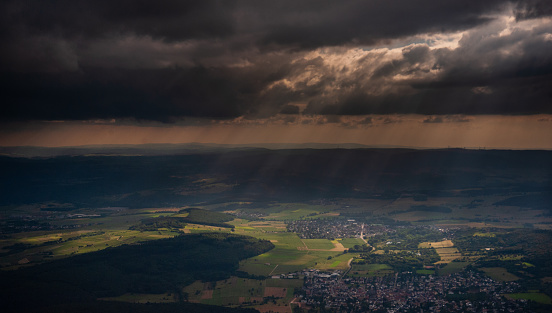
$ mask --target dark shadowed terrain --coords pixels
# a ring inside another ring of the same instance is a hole
[[[273,201],[308,201],[321,198],[371,198],[394,199],[407,195],[460,197],[464,196],[511,195],[513,198],[501,203],[540,208],[550,203],[552,184],[552,151],[460,150],[357,149],[303,150],[230,149],[204,152],[189,152],[185,155],[143,156],[123,156],[119,154],[110,156],[82,155],[47,158],[0,158],[0,184],[4,192],[0,205],[18,205],[42,202],[69,203],[66,209],[85,207],[128,207],[173,206],[234,201],[268,202]]]

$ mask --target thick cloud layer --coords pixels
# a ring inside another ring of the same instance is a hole
[[[42,120],[109,118],[134,118],[168,122],[187,117],[202,117],[222,119],[242,116],[249,118],[299,114],[348,115],[401,113],[442,114],[519,114],[552,113],[552,5],[545,0],[515,1],[494,0],[482,1],[471,0],[453,1],[432,0],[414,1],[315,0],[295,1],[221,0],[142,2],[128,1],[37,1],[3,1],[0,5],[1,19],[0,80],[4,105],[0,110],[0,117],[10,120]]]

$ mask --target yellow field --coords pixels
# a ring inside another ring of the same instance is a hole
[[[461,253],[454,247],[454,243],[450,240],[446,240],[438,242],[425,242],[419,244],[419,248],[434,248],[441,258],[442,259],[434,264],[445,264],[450,262],[461,257]]]
[[[453,247],[448,247],[450,248],[439,248],[435,249],[441,258],[440,262],[436,262],[436,264],[440,264],[449,263],[456,259],[460,258],[461,257],[461,253],[457,249]]]
[[[443,240],[445,241],[435,242],[427,242],[421,243],[419,244],[419,248],[447,248],[455,246],[451,240]]]

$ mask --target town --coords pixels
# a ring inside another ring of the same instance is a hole
[[[336,238],[351,238],[358,237],[363,238],[385,233],[394,232],[395,230],[387,225],[371,224],[369,225],[364,223],[358,222],[354,219],[343,219],[331,218],[329,219],[315,219],[295,220],[287,222],[287,230],[296,233],[301,239],[328,239],[332,240]]]
[[[302,307],[321,308],[335,312],[484,312],[516,312],[527,311],[527,300],[509,300],[502,294],[514,293],[520,289],[520,285],[514,282],[498,282],[480,273],[473,271],[466,271],[446,276],[424,275],[417,275],[411,272],[405,272],[379,277],[344,277],[338,272],[330,274],[316,271],[306,271],[305,276],[305,283],[299,294]]]

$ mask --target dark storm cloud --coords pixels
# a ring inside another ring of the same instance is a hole
[[[243,97],[251,93],[257,93],[261,87],[249,84],[254,80],[249,73],[241,73],[197,67],[189,69],[140,70],[126,69],[87,69],[81,72],[29,74],[28,73],[4,75],[1,81],[5,103],[11,104],[1,109],[1,116],[16,119],[74,119],[134,117],[140,119],[146,119],[170,122],[170,118],[182,116],[208,116],[218,118],[229,118],[239,116],[250,110],[250,103]]]
[[[487,22],[489,18],[481,14],[497,11],[505,1],[496,0],[486,1],[436,1],[432,0],[412,1],[364,1],[360,0],[344,1],[327,1],[298,1],[294,4],[274,2],[272,12],[287,12],[278,23],[267,30],[263,40],[263,44],[289,45],[305,48],[311,48],[329,45],[356,44],[372,44],[380,40],[415,34],[420,32],[447,31],[463,29]]]
[[[364,71],[356,71],[347,80],[351,84],[343,91],[338,91],[329,96],[311,98],[305,112],[313,114],[338,114],[349,115],[403,113],[436,114],[525,114],[552,113],[552,21],[547,23],[534,25],[525,29],[513,29],[510,34],[503,34],[502,24],[498,23],[475,29],[465,33],[455,49],[446,48],[430,50],[425,45],[417,45],[403,49],[402,57],[389,60],[377,65],[372,75],[367,78]],[[370,93],[365,91],[368,86],[381,86],[381,91]]]
[[[381,0],[371,1],[353,0],[339,1],[327,0],[279,1],[233,0],[143,1],[75,0],[31,1],[4,1],[2,8],[2,17],[5,25],[30,34],[58,34],[66,38],[89,37],[101,37],[108,33],[131,33],[163,38],[167,40],[179,40],[205,38],[222,38],[245,32],[255,33],[254,27],[262,32],[259,36],[264,41],[280,44],[315,45],[341,44],[352,40],[371,41],[383,38],[412,34],[430,29],[440,31],[470,27],[486,21],[482,14],[497,10],[506,1],[496,0],[479,1],[475,0],[451,1],[428,0],[414,1],[403,0],[390,2]]]
[[[225,37],[231,35],[234,31],[234,18],[232,14],[235,1],[215,0],[194,0],[180,1],[176,0],[158,1],[143,1],[121,0],[117,1],[101,0],[57,0],[49,1],[3,1],[2,8],[2,17],[5,25],[10,26],[14,33],[26,33],[32,35],[55,34],[65,38],[90,38],[101,37],[111,33],[133,33],[139,35],[148,35],[164,38],[168,40],[180,40],[192,38],[200,38]]]
[[[282,107],[280,111],[281,114],[299,114],[300,110],[298,106],[294,105],[287,104],[283,106]]]
[[[526,1],[522,1],[518,2],[514,11],[516,19],[521,20],[525,19],[536,18],[546,16],[552,16],[552,6],[549,0],[528,0]]]
[[[458,49],[434,50],[424,43],[403,48],[401,59],[383,56],[336,67],[320,56],[314,59],[306,56],[317,49],[366,47],[409,36],[478,29],[494,21],[499,13],[511,6],[519,21],[550,15],[550,5],[545,1],[466,0],[458,1],[427,0],[417,1],[312,0],[294,1],[222,0],[162,1],[53,0],[49,1],[29,0],[25,1],[3,1],[0,5],[0,75],[3,106],[0,110],[2,119],[47,119],[135,118],[168,122],[183,117],[230,118],[244,116],[251,118],[300,113],[297,103],[308,104],[305,114],[348,115],[379,113],[465,114],[491,113],[506,114],[550,113],[551,67],[549,28],[536,28],[523,34],[512,34],[496,41],[480,40],[476,31],[464,38]],[[509,48],[512,42],[521,48],[509,57],[492,51]],[[441,71],[437,77],[427,76],[435,69]],[[396,81],[397,75],[411,78]]]
[[[415,2],[407,0],[393,1],[331,0],[275,1],[240,0],[142,1],[75,0],[71,1],[58,0],[48,1],[30,0],[26,1],[4,1],[0,6],[2,29],[0,35],[3,43],[2,56],[2,67],[18,70],[66,70],[75,68],[77,61],[85,64],[96,58],[106,59],[99,50],[90,52],[89,47],[102,40],[128,36],[147,37],[169,43],[174,42],[193,41],[200,42],[197,52],[189,57],[203,60],[208,54],[221,56],[250,49],[270,50],[308,48],[347,44],[370,44],[380,41],[428,31],[437,32],[466,29],[489,21],[484,15],[501,9],[507,0],[472,0],[454,1],[424,0]],[[102,62],[102,66],[121,66],[118,59]],[[125,51],[129,59],[134,56]]]

